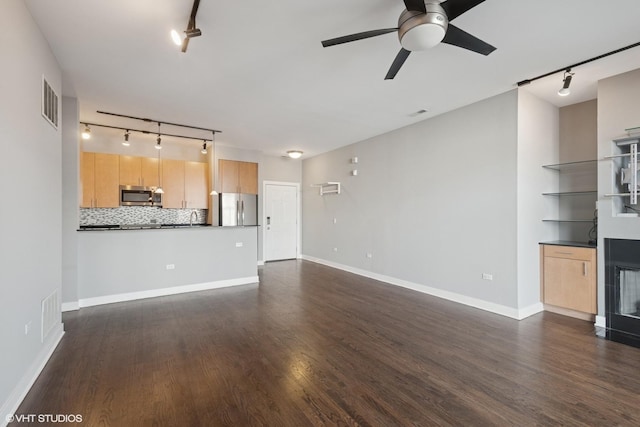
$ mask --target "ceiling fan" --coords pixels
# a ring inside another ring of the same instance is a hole
[[[424,50],[435,46],[441,42],[463,48],[487,56],[497,48],[464,31],[449,22],[486,0],[448,0],[444,1],[434,0],[403,0],[406,8],[400,15],[397,28],[390,28],[367,31],[322,41],[323,48],[377,36],[397,31],[402,48],[393,62],[384,80],[394,78],[412,51]]]

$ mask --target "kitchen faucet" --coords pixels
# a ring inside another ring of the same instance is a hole
[[[190,226],[193,226],[194,213],[195,215],[196,222],[198,219],[198,212],[195,210],[193,210],[190,215]]]

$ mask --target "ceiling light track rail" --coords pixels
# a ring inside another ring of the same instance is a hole
[[[635,43],[615,50],[592,58],[579,62],[575,64],[569,65],[536,77],[520,81],[517,84],[518,87],[530,84],[534,81],[550,76],[557,73],[564,72],[576,67],[587,64],[624,51],[640,46],[640,42]]]
[[[212,142],[215,140],[211,139],[198,137],[194,137],[182,135],[151,131],[131,128],[129,127],[124,127],[108,125],[101,124],[89,122],[80,122],[86,126],[94,126],[113,129],[117,129],[126,131],[131,132],[136,132],[144,134],[148,134],[160,136],[166,136],[187,139],[192,140]],[[220,131],[211,131],[215,133]]]
[[[121,114],[102,111],[98,110],[97,113],[119,117],[132,119],[146,122],[151,123],[155,123],[167,125],[187,128],[211,132],[216,133],[222,133],[222,131],[218,130],[200,127],[169,122],[154,119],[137,117],[128,115]],[[198,139],[202,140],[202,138],[192,138],[194,139]]]

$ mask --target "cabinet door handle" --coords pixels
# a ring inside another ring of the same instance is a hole
[[[583,262],[583,275],[586,276],[587,276],[587,263],[585,262]]]
[[[563,252],[560,251],[556,252],[558,254],[567,255],[571,255],[574,253],[570,252]]]

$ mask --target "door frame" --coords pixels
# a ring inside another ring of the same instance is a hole
[[[262,232],[262,261],[258,264],[264,264],[266,261],[265,257],[266,243],[266,219],[265,215],[266,209],[266,191],[267,185],[275,185],[295,187],[296,189],[296,196],[297,200],[296,207],[296,220],[297,224],[296,231],[296,259],[301,259],[301,232],[302,228],[301,219],[301,183],[297,182],[275,181],[270,181],[264,180],[262,187],[262,210],[261,214]]]

